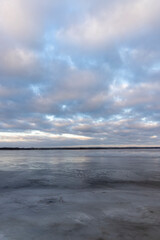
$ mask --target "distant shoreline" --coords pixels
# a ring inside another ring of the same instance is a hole
[[[1,146],[0,151],[3,150],[123,150],[128,149],[132,150],[137,149],[143,149],[141,150],[145,149],[147,150],[148,149],[160,149],[160,147],[28,147],[24,148],[18,147],[2,147]]]

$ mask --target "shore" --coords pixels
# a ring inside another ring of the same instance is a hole
[[[134,146],[132,147],[23,147],[25,148],[21,147],[1,147],[0,150],[17,150],[15,151],[20,150],[134,150],[138,149],[140,150],[144,150],[151,149],[149,150],[155,149],[160,150],[160,147],[138,147]]]

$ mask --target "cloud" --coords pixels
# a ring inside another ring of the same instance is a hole
[[[156,0],[152,1],[146,0],[138,0],[134,1],[126,0],[120,1],[114,1],[111,3],[107,1],[106,2],[102,1],[103,4],[97,8],[98,3],[95,0],[93,4],[90,4],[91,11],[88,12],[85,17],[72,23],[67,27],[60,29],[57,34],[57,38],[63,41],[63,38],[69,44],[74,44],[81,47],[86,49],[95,48],[101,49],[105,46],[109,46],[120,41],[123,41],[123,39],[134,38],[136,34],[140,35],[141,31],[144,32],[152,29],[153,24],[157,23],[159,18],[159,14],[158,10],[160,6],[160,3]]]
[[[160,37],[159,26],[159,0],[138,0],[134,1],[128,0],[117,1],[91,0],[76,2],[71,0],[53,1],[49,0],[45,1],[17,0],[13,1],[9,0],[1,0],[0,5],[0,134],[1,140],[0,145],[36,146],[87,145],[114,145],[122,144],[159,145],[160,93],[159,81],[160,77],[160,56],[159,41]]]
[[[28,1],[22,0],[15,0],[14,2],[11,0],[2,0],[0,4],[0,16],[1,28],[4,33],[4,34],[13,39],[14,42],[20,44],[27,45],[32,47],[36,47],[40,44],[43,39],[46,28],[49,23],[51,16],[57,15],[56,14],[57,1],[46,0],[45,2],[41,2],[37,0],[33,1],[29,0]],[[53,20],[54,22],[54,17]]]

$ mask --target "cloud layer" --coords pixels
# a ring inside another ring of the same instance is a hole
[[[158,0],[151,1],[147,0],[127,0],[117,1],[91,0],[76,2],[72,0],[64,0],[60,1],[54,0],[39,1],[23,0],[1,0],[0,5],[0,146],[61,146],[84,145],[160,145],[160,50],[159,44],[160,36],[160,18],[159,14],[160,4]]]

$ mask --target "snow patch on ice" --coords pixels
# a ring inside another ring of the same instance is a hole
[[[93,217],[88,215],[88,214],[82,212],[78,212],[73,214],[72,214],[68,217],[72,219],[77,223],[84,224],[85,224],[92,220],[93,218]]]

